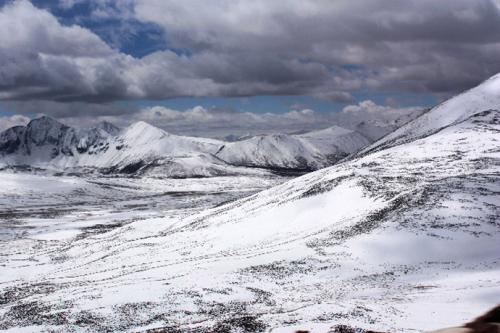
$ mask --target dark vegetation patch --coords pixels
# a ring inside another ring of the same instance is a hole
[[[351,318],[364,318],[367,322],[372,323],[376,321],[370,317],[370,313],[373,312],[372,310],[361,306],[359,306],[348,312],[342,312],[324,313],[313,320],[319,322],[329,322],[337,320],[343,320]]]
[[[355,285],[371,286],[376,287],[389,287],[390,283],[394,282],[397,276],[396,271],[387,271],[387,272],[362,275],[354,278],[352,281]]]
[[[251,315],[235,315],[235,316],[218,320],[215,324],[210,327],[204,328],[181,328],[178,326],[167,326],[143,331],[143,333],[215,333],[255,333],[264,332],[267,327],[257,316]]]
[[[385,199],[390,200],[399,194],[399,190],[402,184],[412,184],[417,182],[417,178],[413,176],[408,176],[404,177],[398,176],[393,177],[385,176],[372,176],[370,177],[364,177],[359,180],[358,183],[369,196],[374,197],[380,197]]]
[[[0,220],[19,219],[33,218],[52,219],[60,217],[68,214],[74,211],[74,209],[48,208],[44,209],[13,209],[0,211]]]
[[[405,228],[415,230],[447,230],[468,232],[473,235],[477,235],[483,231],[479,230],[485,222],[495,226],[500,226],[497,221],[500,207],[489,203],[485,201],[481,202],[481,198],[498,195],[494,188],[490,185],[498,181],[498,177],[493,175],[472,174],[472,175],[453,177],[442,179],[422,185],[415,193],[409,203],[411,207],[419,207],[419,211],[410,211],[400,219],[399,225]],[[455,202],[461,203],[462,213],[455,218],[446,205],[447,200]],[[451,193],[460,193],[461,197],[453,197]],[[481,217],[478,217],[477,210],[482,210]],[[470,209],[470,214],[463,213]],[[443,213],[440,213],[440,209],[444,209]]]
[[[243,274],[254,275],[262,275],[270,277],[274,279],[284,279],[294,274],[307,274],[313,272],[313,266],[304,260],[300,260],[298,261],[279,261],[268,264],[250,266],[239,271]]]
[[[77,326],[90,328],[89,327],[96,328],[96,331],[103,331],[103,328],[106,327],[106,323],[108,322],[105,317],[102,316],[87,310],[79,312],[75,314],[73,324]]]
[[[3,290],[0,294],[0,305],[3,305],[12,303],[17,302],[30,296],[38,294],[47,295],[53,293],[58,287],[57,285],[50,283],[37,283],[39,284],[23,285],[12,287],[8,287]]]
[[[255,303],[263,304],[267,306],[275,306],[276,302],[272,299],[272,293],[258,288],[247,287],[247,289],[254,293],[255,297]]]
[[[421,291],[431,290],[432,289],[437,288],[437,286],[433,285],[416,285],[412,287],[414,288],[412,289],[415,289]]]
[[[331,329],[327,332],[330,333],[366,333],[366,330],[360,328],[354,327],[348,325],[344,325],[340,324],[342,325],[336,325],[330,328]]]
[[[349,176],[341,176],[327,181],[323,181],[315,184],[311,186],[298,197],[297,199],[305,198],[321,194],[332,190],[342,182],[347,179],[351,177]]]
[[[229,165],[254,169],[266,170],[270,171],[275,175],[287,177],[297,177],[317,170],[317,168],[307,166],[307,162],[305,165],[299,165],[292,167],[281,167],[270,165],[265,166],[261,165],[257,165],[249,163],[230,163],[220,160]]]
[[[164,325],[161,329],[171,329],[163,332],[176,332],[176,325],[170,325],[169,314],[164,312],[158,311],[158,304],[153,302],[140,302],[136,303],[129,303],[114,307],[115,313],[117,316],[118,325],[113,327],[113,331],[120,331],[128,329],[132,327],[138,327],[145,326],[160,322]]]
[[[146,330],[147,331],[140,331],[143,333],[186,333],[189,331],[183,330],[176,326],[164,326],[164,327]]]
[[[206,332],[230,333],[235,332],[242,332],[249,333],[260,332],[264,332],[267,326],[263,322],[259,320],[257,316],[249,315],[243,316],[236,316],[232,318],[225,319],[218,322],[210,329]]]
[[[131,174],[135,173],[144,167],[147,164],[143,161],[137,161],[139,162],[132,163],[127,165],[123,167],[118,170],[119,173]]]
[[[216,322],[212,327],[197,328],[192,330],[188,330],[185,332],[202,333],[207,333],[218,332],[222,333],[243,332],[247,333],[262,332],[268,327],[262,320],[260,320],[258,315],[251,314],[248,309],[248,303],[235,301],[226,303],[210,302],[204,302],[200,300],[197,305],[200,309],[198,313],[203,315]]]
[[[10,307],[7,311],[0,319],[0,329],[6,329],[10,327],[18,326],[41,325],[51,325],[60,326],[68,323],[68,313],[63,311],[56,311],[50,306],[38,301],[33,301],[29,302],[20,302]]]
[[[111,223],[107,224],[97,224],[90,226],[81,228],[82,232],[82,233],[78,234],[76,238],[76,240],[77,240],[97,235],[105,233],[117,228],[118,228],[126,224],[123,220],[122,222]]]

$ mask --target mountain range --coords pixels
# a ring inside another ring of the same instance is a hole
[[[377,138],[387,133],[391,126],[382,127],[375,125],[358,124],[362,132],[335,126],[321,130],[300,134],[276,134],[260,135],[232,142],[204,138],[175,135],[141,121],[121,129],[105,121],[90,129],[79,129],[70,127],[46,116],[29,121],[28,126],[17,126],[0,133],[0,166],[28,166],[62,171],[92,169],[107,173],[111,172],[172,177],[195,177],[242,174],[261,172],[250,168],[259,168],[277,170],[291,170],[305,172],[319,169],[333,164],[373,142],[374,134]]]

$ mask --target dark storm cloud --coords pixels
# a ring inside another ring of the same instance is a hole
[[[109,46],[93,32],[76,25],[64,26],[49,12],[38,8],[25,0],[5,4],[0,13],[0,100],[48,100],[64,102],[92,102],[99,103],[128,99],[160,99],[185,96],[307,95],[317,98],[343,102],[353,101],[351,93],[361,90],[389,90],[448,95],[467,88],[500,71],[500,21],[499,6],[497,0],[411,0],[400,2],[386,0],[334,1],[319,0],[253,1],[212,1],[208,7],[206,1],[132,0],[113,1],[95,0],[95,17],[104,19],[120,17],[124,20],[154,24],[165,31],[166,45],[186,52],[157,51],[140,58],[131,56]],[[63,8],[71,8],[78,0],[60,1]]]
[[[183,2],[154,0],[138,0],[136,4],[135,13],[138,18],[148,22],[154,22],[165,28],[174,46],[196,50],[210,50],[226,57],[240,58],[244,54],[245,63],[251,63],[250,58],[264,59],[272,58],[284,61],[299,60],[301,65],[318,64],[328,70],[329,79],[319,75],[316,82],[307,87],[307,80],[294,79],[303,84],[302,93],[316,95],[321,89],[323,94],[330,90],[339,93],[351,92],[364,87],[371,89],[383,89],[452,94],[477,83],[500,70],[500,62],[497,56],[500,51],[500,19],[498,2],[491,0],[412,0],[399,2],[387,0],[337,1],[312,0],[308,1],[293,0],[276,2],[264,1],[243,1],[219,2],[215,5],[208,6],[202,1]],[[252,66],[253,70],[244,71],[249,77],[260,70],[272,77],[275,73],[266,68],[267,61],[262,61],[260,66]],[[356,65],[355,78],[347,79],[342,71],[345,65]]]
[[[93,117],[102,116],[121,116],[125,117],[133,113],[138,111],[138,108],[130,105],[122,105],[115,103],[99,103],[77,102],[59,102],[44,100],[40,100],[35,103],[31,101],[6,101],[1,104],[3,108],[19,115],[30,116],[42,114],[57,118],[63,118],[69,115],[76,117],[85,116]]]

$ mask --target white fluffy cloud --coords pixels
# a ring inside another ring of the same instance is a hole
[[[370,101],[346,107],[348,111],[335,113],[319,112],[305,108],[282,113],[275,113],[243,112],[231,109],[206,108],[198,106],[182,111],[160,106],[147,107],[125,116],[123,115],[82,118],[61,118],[62,121],[74,126],[90,126],[97,122],[105,120],[121,126],[126,126],[135,121],[145,121],[175,134],[215,137],[224,137],[228,135],[242,136],[276,132],[291,133],[325,128],[336,125],[354,129],[361,123],[370,123],[382,127],[397,125],[410,119],[420,114],[423,108],[414,107],[408,108],[393,108],[378,105]]]
[[[0,61],[2,65],[0,69],[0,98],[5,99],[38,98],[45,99],[73,100],[81,98],[100,99],[107,95],[119,96],[128,93],[128,85],[120,73],[120,69],[124,67],[128,59],[111,48],[92,32],[79,26],[64,26],[49,12],[37,8],[27,1],[21,0],[6,4],[0,11]]]
[[[90,30],[75,26],[64,26],[48,11],[37,8],[26,0],[19,0],[8,4],[0,9],[0,60],[3,64],[0,70],[0,99],[9,100],[43,99],[59,101],[81,101],[100,102],[127,99],[156,98],[167,98],[185,96],[245,96],[263,94],[299,94],[311,92],[332,78],[326,67],[318,63],[303,63],[295,59],[279,59],[272,55],[255,57],[251,54],[242,54],[237,57],[233,54],[225,54],[208,50],[201,50],[188,56],[178,54],[169,50],[154,52],[142,58],[134,58],[110,47]],[[71,6],[73,2],[63,2],[62,6]],[[343,89],[342,84],[336,84],[335,89]],[[107,2],[103,1],[103,11],[105,11]]]
[[[342,112],[349,114],[349,113],[354,114],[370,114],[374,115],[379,114],[389,114],[393,113],[398,114],[404,114],[413,112],[416,110],[420,110],[423,108],[419,107],[395,108],[396,107],[379,105],[374,102],[370,100],[366,100],[354,105],[349,105],[343,108]]]
[[[262,112],[245,112],[232,109],[210,108],[198,106],[184,110],[177,110],[163,106],[156,106],[146,107],[135,111],[123,109],[112,105],[102,106],[98,104],[94,106],[99,109],[91,115],[85,112],[86,108],[85,104],[71,104],[77,115],[66,112],[65,108],[60,109],[62,103],[39,103],[35,110],[30,103],[17,105],[17,110],[26,114],[48,114],[71,126],[78,127],[90,127],[102,121],[107,121],[121,127],[125,127],[136,121],[145,121],[153,125],[175,134],[222,138],[229,135],[240,136],[279,132],[286,133],[293,133],[326,128],[335,125],[356,130],[360,124],[384,128],[397,126],[421,114],[424,108],[420,107],[393,107],[378,105],[372,101],[367,100],[360,103],[346,106],[342,112],[318,112],[297,103],[290,111],[282,113]],[[26,124],[30,119],[22,115],[16,115],[8,117],[0,117],[0,130],[19,124]],[[364,133],[370,133],[364,128]]]
[[[30,120],[31,119],[27,117],[22,115],[14,115],[10,116],[6,116],[0,117],[0,131],[2,131],[11,127],[19,125],[26,125]]]

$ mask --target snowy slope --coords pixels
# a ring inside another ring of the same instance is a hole
[[[165,331],[222,332],[293,332],[301,328],[323,333],[338,324],[389,331],[419,331],[462,323],[496,304],[500,293],[500,260],[498,251],[500,203],[500,111],[486,109],[470,112],[463,94],[464,110],[456,104],[455,115],[444,120],[435,108],[425,116],[440,120],[439,130],[419,119],[407,128],[419,128],[417,139],[407,136],[405,142],[306,175],[249,197],[184,218],[162,218],[139,221],[105,234],[71,242],[60,248],[54,261],[49,251],[36,253],[36,270],[27,269],[28,261],[6,265],[1,280],[3,306],[0,312],[2,328],[29,326],[31,331],[137,331],[162,327]]]
[[[277,168],[300,169],[316,169],[327,163],[325,158],[318,149],[308,142],[287,134],[275,134],[271,135],[259,135],[246,140],[225,144],[215,156],[231,164],[247,166],[264,166]]]
[[[342,158],[368,145],[370,141],[357,132],[336,126],[325,129],[298,135],[288,135],[284,134],[274,135],[262,135],[253,137],[249,139],[225,144],[216,155],[226,162],[236,165],[273,167],[274,168],[303,169],[318,169],[333,164]]]
[[[434,133],[444,127],[463,120],[480,111],[494,109],[498,109],[500,105],[500,74],[497,74],[476,87],[457,96],[448,100],[432,109],[415,120],[403,126],[361,151],[359,155],[375,150],[397,145],[406,142]]]
[[[338,126],[334,126],[326,129],[305,133],[306,134],[296,135],[301,139],[307,141],[313,145],[324,155],[328,157],[333,157],[333,159],[351,154],[357,151],[361,148],[367,146],[371,141],[356,131],[349,130]]]

